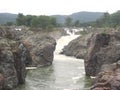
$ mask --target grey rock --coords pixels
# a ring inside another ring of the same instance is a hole
[[[104,51],[101,56],[100,53],[98,56],[98,54],[100,50],[108,45],[110,40],[110,35],[108,34],[104,34],[100,33],[102,34],[97,34],[93,35],[93,37],[91,39],[89,47],[85,58],[85,67],[86,75],[89,76],[95,76],[99,71],[101,67],[102,63],[104,63],[104,61],[105,60],[108,61],[105,59],[103,58],[107,57],[106,56]],[[102,59],[104,59],[104,60],[102,62]],[[102,50],[106,50],[104,49],[102,49]],[[107,49],[106,52],[108,51]]]
[[[89,38],[92,36],[92,33],[87,34],[82,36],[79,36],[79,37],[71,41],[68,45],[64,47],[62,52],[60,53],[63,54],[64,54],[68,56],[73,56],[77,58],[82,58],[83,59],[87,51],[88,43]]]
[[[22,49],[17,48],[19,47],[19,43],[15,41],[2,38],[0,40],[0,72],[4,78],[4,82],[3,80],[4,83],[2,87],[3,87],[3,89],[7,90],[11,90],[16,87],[20,84],[23,84],[25,81],[26,72],[25,67],[25,63],[24,63],[26,58],[25,53],[22,52],[26,52]]]
[[[55,39],[52,38],[52,37],[45,35],[41,35],[38,34],[30,36],[29,37],[22,41],[22,42],[29,51],[30,55],[29,59],[30,57],[32,61],[31,64],[32,62],[31,66],[38,66],[38,67],[40,66],[51,65],[53,60],[55,47],[56,46],[56,42]]]

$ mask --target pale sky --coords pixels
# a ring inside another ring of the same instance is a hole
[[[0,13],[6,12],[11,13],[16,13],[14,14],[21,13],[22,13],[26,15],[27,14],[38,15],[53,15],[57,14],[66,15],[71,14],[75,12],[85,11],[100,12],[107,12],[112,13],[118,11],[116,10],[120,10],[120,0],[0,0]]]

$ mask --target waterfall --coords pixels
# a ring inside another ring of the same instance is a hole
[[[57,44],[55,54],[59,54],[62,50],[64,47],[64,46],[68,45],[69,42],[76,38],[80,36],[81,35],[75,35],[75,30],[73,29],[66,28],[64,29],[68,35],[64,36],[61,37],[57,42]]]

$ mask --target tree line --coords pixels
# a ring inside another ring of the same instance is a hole
[[[46,29],[50,27],[57,27],[57,25],[56,18],[43,15],[39,16],[30,15],[26,15],[26,16],[21,13],[19,13],[17,19],[16,20],[16,24],[19,26],[23,25],[31,27],[39,27],[43,29]]]
[[[84,27],[90,26],[97,27],[111,27],[113,28],[120,27],[120,11],[118,11],[112,14],[107,13],[109,12],[105,12],[103,16],[95,21],[94,22],[80,23],[80,21],[79,20],[73,21],[74,20],[70,17],[66,17],[64,24],[62,25],[57,22],[56,18],[50,16],[40,15],[42,16],[28,15],[24,15],[21,13],[19,13],[17,19],[16,18],[16,22],[15,24],[19,26],[24,25],[30,27],[36,27],[44,29],[57,27],[61,26],[61,27],[65,26],[66,27],[81,27],[79,26]],[[12,25],[12,23],[10,22],[8,22],[7,25]]]
[[[108,27],[115,28],[120,27],[120,11],[118,11],[112,14],[107,13],[109,12],[105,12],[103,16],[95,21],[96,22],[92,22],[88,24],[88,23],[86,24],[96,27]]]
[[[22,25],[34,27],[40,27],[44,29],[48,27],[53,27],[62,26],[57,22],[56,18],[48,16],[43,15],[39,16],[26,15],[26,16],[21,13],[19,13],[17,18],[16,21],[17,26],[18,25]],[[65,20],[65,21],[63,26],[72,27],[72,26],[79,27],[80,25],[79,19],[78,21],[77,19],[74,23],[72,19],[73,18],[67,17]]]

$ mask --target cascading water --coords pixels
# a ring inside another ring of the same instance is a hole
[[[88,83],[89,85],[88,79],[85,78],[84,65],[83,60],[77,59],[73,57],[69,57],[64,55],[59,54],[64,46],[66,45],[72,40],[78,37],[80,35],[74,35],[74,32],[67,31],[69,29],[65,29],[67,33],[68,34],[69,34],[68,36],[64,36],[60,38],[57,42],[56,51],[54,53],[54,61],[52,65],[47,67],[39,68],[35,70],[30,70],[27,75],[26,80],[26,84],[16,89],[17,90],[90,90],[88,89],[87,89]]]

